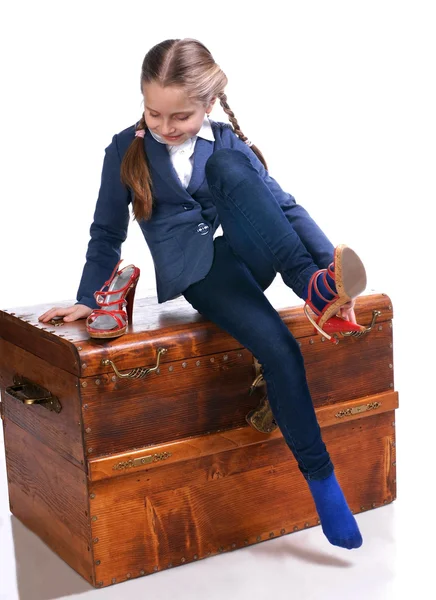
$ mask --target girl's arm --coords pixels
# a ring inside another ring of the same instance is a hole
[[[91,238],[89,242],[83,271],[77,294],[77,304],[82,304],[91,308],[97,308],[93,293],[101,288],[109,278],[115,266],[120,259],[122,243],[126,240],[130,216],[129,207],[131,200],[131,192],[121,183],[120,176],[121,158],[118,151],[117,135],[113,135],[111,144],[106,148],[102,171],[101,182],[93,220],[90,229]]]

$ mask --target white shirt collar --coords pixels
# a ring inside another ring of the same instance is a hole
[[[200,129],[196,135],[192,137],[185,141],[183,145],[189,141],[191,143],[199,137],[210,141],[214,141],[215,139],[211,125],[208,117],[205,115],[202,125]],[[150,133],[156,141],[167,145],[169,150],[173,148],[178,148],[181,146],[174,146],[168,145],[162,137],[156,133],[149,129]]]

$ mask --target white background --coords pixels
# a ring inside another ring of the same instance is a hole
[[[368,272],[368,289],[388,293],[394,305],[395,388],[400,392],[401,408],[398,412],[398,500],[394,505],[359,516],[366,544],[353,554],[327,545],[319,528],[100,591],[99,598],[167,598],[175,592],[176,598],[261,598],[285,595],[305,599],[396,598],[399,590],[406,591],[433,580],[429,562],[435,531],[430,487],[434,486],[434,439],[435,286],[433,216],[435,197],[435,24],[433,2],[343,1],[280,2],[114,1],[17,1],[1,4],[1,170],[0,245],[1,252],[0,305],[1,309],[70,300],[73,304],[82,272],[104,155],[113,135],[141,118],[140,68],[146,51],[165,38],[195,37],[205,44],[229,78],[226,95],[244,133],[264,152],[271,175],[309,211],[334,243],[347,243],[361,255]],[[90,588],[9,515],[4,464],[0,508],[0,599],[77,598]],[[155,293],[154,272],[150,254],[136,222],[131,222],[122,257],[142,268],[136,297]],[[39,556],[44,552],[46,569],[29,556],[26,571],[19,570],[14,551],[19,537]],[[211,118],[227,122],[227,117],[217,105]],[[300,302],[289,289],[289,304]],[[432,588],[419,598],[434,597]],[[279,276],[273,286],[285,286]],[[64,583],[55,583],[58,571]]]

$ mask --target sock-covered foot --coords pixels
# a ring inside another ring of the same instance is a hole
[[[327,303],[333,299],[336,296],[337,292],[334,279],[330,274],[328,269],[323,269],[318,272],[311,283],[312,288],[311,301],[316,308],[321,312]],[[308,299],[309,291],[309,283],[304,287],[303,296],[304,300]],[[334,266],[332,262],[329,268],[334,273]],[[315,282],[319,292],[318,294],[316,289]]]
[[[357,548],[361,546],[363,541],[356,521],[350,510],[337,480],[334,471],[330,476],[325,479],[319,480],[309,480],[308,484],[313,497],[320,520],[323,531],[330,543],[334,545],[349,549]]]

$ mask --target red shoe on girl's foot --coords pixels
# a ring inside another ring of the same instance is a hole
[[[93,310],[87,319],[86,323],[86,327],[90,337],[97,338],[113,338],[118,337],[124,334],[127,328],[127,323],[132,324],[132,314],[136,287],[140,274],[140,269],[132,265],[127,266],[117,272],[118,267],[123,259],[121,259],[116,265],[110,278],[100,290],[94,293],[94,297],[101,308]],[[108,291],[103,291],[106,286],[108,287]]]
[[[353,323],[336,315],[342,306],[364,291],[366,284],[366,273],[362,262],[355,252],[345,245],[340,245],[335,248],[334,257],[334,262],[329,265],[328,269],[321,269],[312,275],[308,288],[308,296],[304,308],[304,312],[316,331],[334,343],[339,342],[334,338],[329,334],[355,331],[359,332],[365,330],[363,326]],[[319,276],[322,277],[322,283],[333,298],[327,299],[319,292],[317,281]],[[321,311],[312,301],[316,298],[326,303]],[[308,305],[318,318],[314,320],[309,314]],[[335,288],[328,282],[328,277]]]

